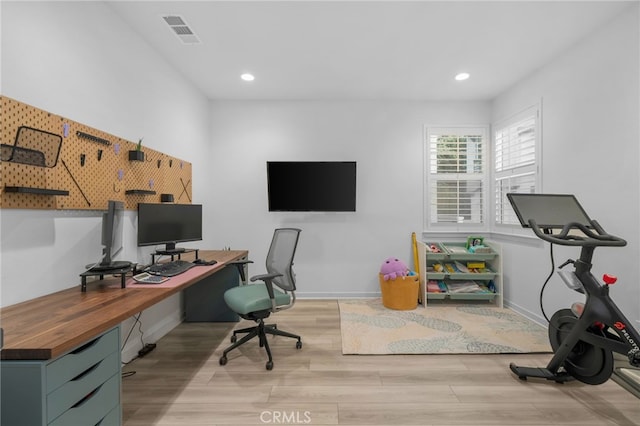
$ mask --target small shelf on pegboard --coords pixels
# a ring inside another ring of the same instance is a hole
[[[125,193],[127,195],[155,195],[156,193],[157,192],[152,190],[136,189],[132,189],[130,190],[126,190]]]
[[[70,191],[66,190],[54,189],[41,188],[27,187],[17,186],[5,186],[4,190],[7,193],[15,193],[30,194],[47,195],[68,196]]]

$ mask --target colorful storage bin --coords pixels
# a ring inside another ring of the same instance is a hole
[[[379,279],[382,296],[382,301],[384,306],[390,309],[401,310],[412,310],[417,307],[419,290],[419,278],[417,275],[401,277],[391,280],[384,280],[383,274],[379,274]]]

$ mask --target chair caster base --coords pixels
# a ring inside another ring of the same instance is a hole
[[[272,370],[273,368],[273,363],[272,361],[268,361],[266,364],[266,369],[268,370]]]
[[[219,360],[219,364],[223,366],[226,365],[228,360],[226,356],[221,356]]]

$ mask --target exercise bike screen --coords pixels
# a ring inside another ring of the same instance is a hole
[[[578,202],[574,195],[564,194],[523,194],[509,193],[507,196],[522,226],[527,228],[530,227],[528,221],[533,219],[540,228],[561,228],[568,223],[572,222],[579,223],[587,227],[592,227],[590,219],[582,207]]]

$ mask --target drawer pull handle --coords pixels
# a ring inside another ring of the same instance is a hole
[[[81,406],[89,400],[98,393],[102,385],[101,385],[96,388],[90,392],[84,397],[82,399],[72,406],[72,408],[76,408]]]
[[[101,361],[90,367],[73,378],[72,377],[71,381],[76,381],[81,379],[96,369],[102,362],[103,361]]]
[[[88,342],[81,346],[70,352],[70,354],[78,354],[82,352],[95,345],[100,339],[100,337]]]
[[[108,414],[97,422],[94,426],[98,426],[102,425],[105,420],[109,416],[109,412]]]

